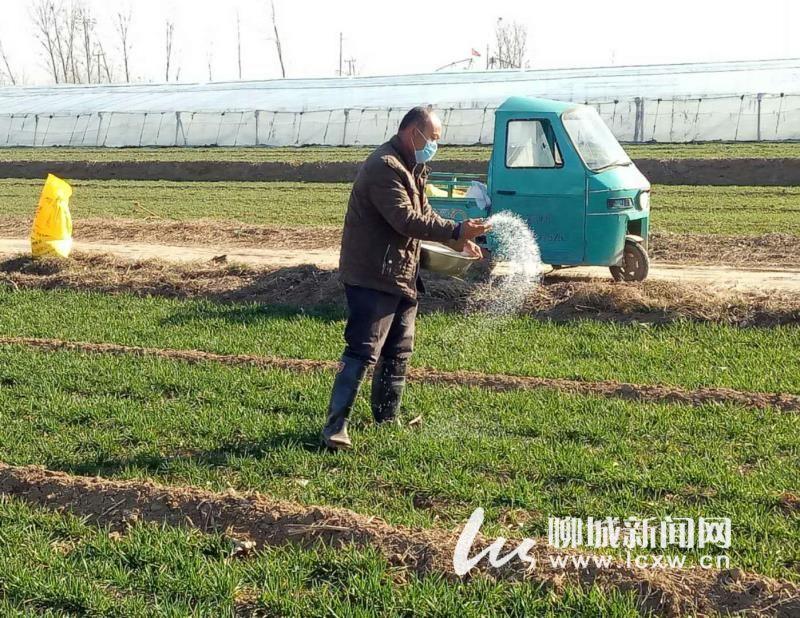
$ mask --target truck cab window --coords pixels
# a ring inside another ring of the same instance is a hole
[[[548,122],[540,120],[514,120],[507,122],[506,166],[510,168],[545,168],[562,167],[563,161],[552,128]]]

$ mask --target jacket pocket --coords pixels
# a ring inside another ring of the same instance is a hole
[[[390,243],[386,247],[383,258],[381,268],[381,276],[393,279],[407,279],[413,274],[414,264],[414,253],[404,248],[402,249]]]

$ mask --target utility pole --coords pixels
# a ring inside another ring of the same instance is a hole
[[[240,20],[240,15],[238,9],[236,13],[237,37],[237,46],[238,68],[238,75],[240,82],[242,79],[242,66],[241,43]]]
[[[343,34],[344,33],[340,32],[339,43],[339,65],[338,74],[341,78],[342,75],[343,63]]]
[[[170,66],[172,53],[174,32],[174,24],[171,20],[167,19],[165,23],[165,31],[166,35],[165,40],[166,60],[165,67],[165,81],[168,82],[169,80]]]

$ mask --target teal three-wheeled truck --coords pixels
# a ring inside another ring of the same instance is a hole
[[[505,101],[495,112],[494,144],[487,175],[432,173],[428,179],[433,191],[428,198],[432,207],[443,216],[454,219],[481,218],[503,211],[510,211],[526,221],[535,234],[543,262],[557,268],[582,265],[608,266],[614,279],[620,281],[640,281],[646,278],[650,266],[647,252],[651,185],[632,162],[594,108],[588,106],[542,99],[514,97]],[[469,188],[477,181],[485,183],[484,199],[475,199]],[[486,249],[492,249],[490,235]]]

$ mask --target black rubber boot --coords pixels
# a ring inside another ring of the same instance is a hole
[[[322,440],[325,446],[335,449],[351,449],[352,444],[347,432],[348,418],[367,369],[367,362],[343,354],[335,379],[328,408],[328,412],[326,424],[322,431]]]
[[[372,384],[371,405],[374,418],[377,423],[399,423],[398,414],[406,382],[407,360],[380,357],[374,370]]]

